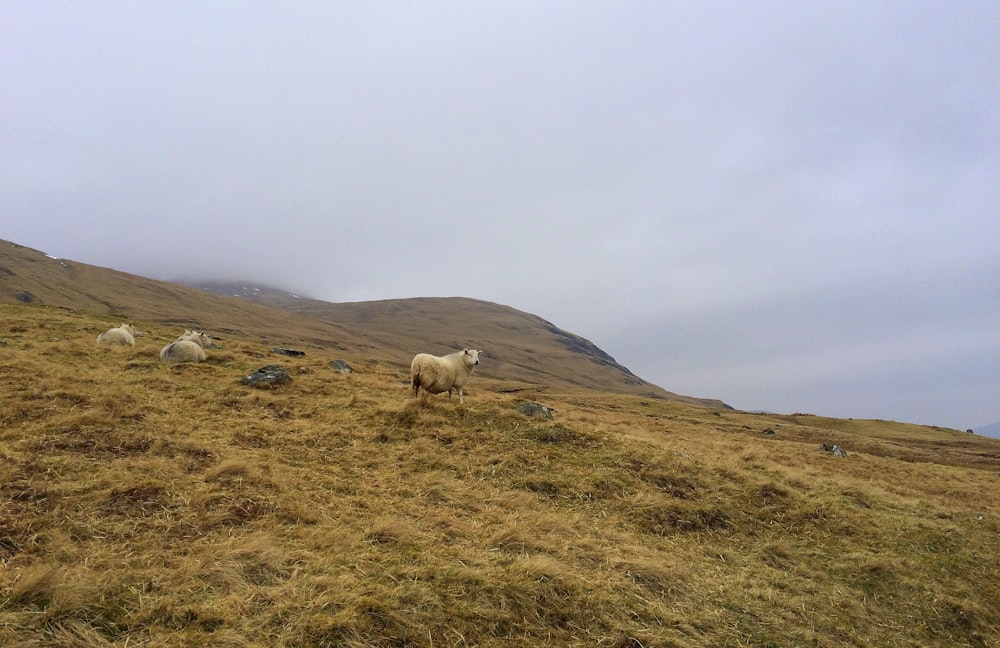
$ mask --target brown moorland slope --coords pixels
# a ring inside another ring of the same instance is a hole
[[[441,397],[418,401],[408,398],[404,371],[381,364],[360,364],[352,374],[336,374],[327,364],[341,352],[321,347],[300,358],[269,356],[259,337],[233,333],[199,365],[165,366],[156,354],[176,325],[150,323],[135,348],[96,346],[95,336],[115,317],[36,304],[0,303],[0,646],[231,646],[443,646],[770,647],[997,646],[1000,642],[1000,441],[950,430],[886,422],[752,414],[645,397],[575,389],[515,392],[478,388],[462,407]],[[288,369],[292,382],[272,390],[254,390],[239,378],[272,361]],[[527,397],[555,408],[555,420],[530,419],[516,410]],[[839,443],[849,451],[845,458],[818,450],[820,443]]]
[[[335,349],[351,363],[379,362],[395,368],[406,368],[417,351],[441,355],[468,345],[484,349],[483,362],[477,373],[480,385],[498,386],[491,381],[503,381],[508,389],[577,387],[685,401],[712,407],[727,408],[721,401],[678,395],[637,377],[589,341],[560,329],[539,317],[485,301],[461,298],[389,300],[349,304],[336,304],[287,296],[256,303],[229,295],[231,287],[215,288],[221,295],[81,263],[49,257],[39,251],[0,240],[0,301],[37,303],[136,321],[140,328],[151,323],[200,328],[217,337],[254,336],[267,345]]]

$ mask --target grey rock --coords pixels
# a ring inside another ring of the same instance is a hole
[[[273,388],[279,385],[288,383],[291,379],[287,371],[281,365],[267,365],[246,376],[242,379],[242,383],[246,385],[258,388],[265,389]]]
[[[539,403],[531,401],[529,401],[518,407],[518,412],[531,417],[540,416],[549,420],[553,420],[553,414],[554,410]]]
[[[353,370],[344,359],[337,359],[337,360],[331,361],[328,365],[335,371],[344,374],[349,373],[353,373]]]
[[[831,452],[835,456],[842,457],[846,457],[847,453],[845,449],[841,446],[836,444],[825,443],[818,446],[821,451]]]

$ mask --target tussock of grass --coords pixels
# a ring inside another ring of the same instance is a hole
[[[996,555],[1000,555],[997,442],[918,426],[717,411],[677,403],[598,393],[531,393],[558,412],[553,422],[518,415],[523,392],[476,388],[463,407],[442,397],[410,399],[404,372],[358,362],[354,375],[335,374],[326,364],[340,353],[317,350],[289,365],[292,383],[265,393],[238,384],[239,378],[262,364],[263,345],[233,334],[200,365],[164,367],[155,354],[177,332],[149,324],[135,349],[97,347],[93,339],[109,322],[66,311],[26,306],[0,306],[0,437],[0,645],[63,646],[372,646],[397,645],[778,646],[993,645],[1000,641]],[[816,449],[820,442],[840,442],[851,454],[839,459]]]

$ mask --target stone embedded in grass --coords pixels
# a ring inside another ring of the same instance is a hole
[[[344,374],[353,372],[353,370],[344,359],[338,359],[337,360],[331,361],[328,365],[335,371]]]
[[[288,383],[291,379],[287,371],[281,365],[267,365],[246,376],[242,379],[242,383],[249,386],[265,389]]]
[[[270,348],[270,352],[291,357],[301,357],[305,355],[305,352],[296,350],[282,348],[278,348]]]
[[[841,446],[836,444],[824,443],[819,446],[819,449],[823,451],[830,452],[835,456],[842,457],[846,457],[847,453],[845,449]]]
[[[523,404],[518,408],[518,412],[530,417],[540,416],[549,420],[553,419],[554,410],[536,402],[530,401]]]

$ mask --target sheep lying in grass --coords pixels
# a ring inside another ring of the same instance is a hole
[[[135,346],[135,337],[138,333],[131,323],[126,324],[122,323],[118,327],[110,329],[100,334],[97,338],[97,344],[117,344],[131,346]]]
[[[462,349],[464,350],[440,357],[424,353],[416,355],[411,364],[412,388],[414,398],[418,397],[421,387],[428,393],[437,394],[447,391],[451,401],[453,389],[458,391],[460,403],[464,403],[463,388],[475,367],[479,362],[480,350]]]
[[[202,331],[187,330],[177,340],[164,347],[160,353],[160,360],[168,363],[201,362],[206,360],[207,356],[203,349],[212,345],[210,336]]]

